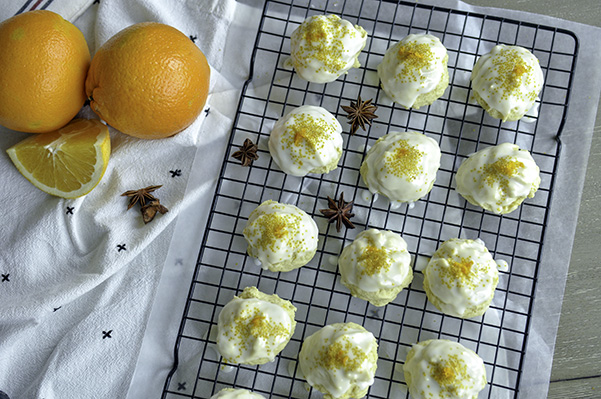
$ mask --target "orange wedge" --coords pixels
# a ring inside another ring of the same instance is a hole
[[[63,198],[77,198],[90,192],[100,181],[107,167],[110,154],[110,137],[107,126],[98,120],[76,119],[64,127],[50,133],[38,134],[21,141],[7,150],[8,155],[21,174],[35,186],[46,193]]]

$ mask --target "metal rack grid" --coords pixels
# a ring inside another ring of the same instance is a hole
[[[562,29],[416,3],[369,0],[299,1],[268,0],[265,4],[251,61],[251,79],[245,84],[175,346],[175,364],[165,384],[162,398],[207,398],[225,387],[247,388],[268,397],[291,398],[322,397],[317,391],[309,389],[296,367],[296,358],[304,338],[330,322],[354,321],[375,334],[379,344],[378,370],[368,398],[408,397],[401,367],[409,347],[419,341],[435,338],[452,339],[479,353],[485,363],[489,383],[479,398],[517,398],[535,290],[544,233],[561,144],[560,136],[565,119],[579,42],[573,33]],[[414,259],[414,268],[419,271],[441,242],[452,237],[482,238],[495,259],[508,261],[508,269],[500,272],[499,284],[491,307],[484,316],[466,320],[443,315],[426,300],[420,273],[415,273],[413,283],[386,307],[378,308],[352,296],[340,283],[335,260],[343,248],[364,228],[388,229],[402,234]],[[292,339],[275,361],[262,366],[224,365],[215,349],[215,333],[218,313],[231,298],[250,285],[289,300],[297,307],[297,327]],[[397,130],[418,130],[438,141],[443,154],[433,191],[413,205],[391,210],[386,199],[371,196],[360,179],[359,168],[367,149],[382,135]],[[453,175],[463,159],[476,150],[503,142],[513,142],[530,151],[541,169],[541,185],[535,197],[508,215],[493,215],[467,203],[453,190]],[[546,81],[540,96],[539,116],[526,121],[503,123],[492,118],[469,99],[469,76],[476,59],[498,43],[515,44],[530,49],[539,59]],[[274,121],[295,107],[305,104],[321,105],[343,122],[344,151],[338,169],[329,173],[298,178],[285,175],[272,161],[266,146]],[[437,35],[448,49],[450,84],[443,97],[430,106],[407,111],[386,99],[378,84],[376,68],[388,47],[408,34],[426,32]],[[289,54],[290,34],[307,16],[332,12],[365,28],[370,38],[360,57],[362,67],[331,83],[320,85],[308,83],[282,65]],[[241,232],[251,211],[263,201],[270,199],[293,204],[313,215],[321,232],[317,254],[309,264],[286,274],[264,271],[246,255],[246,244]],[[358,96],[374,99],[379,117],[367,132],[361,130],[351,137],[341,107]],[[346,200],[354,200],[355,230],[336,231],[317,210],[327,208],[327,196],[337,196],[343,192]],[[247,169],[229,156],[248,138],[258,143],[260,159]]]

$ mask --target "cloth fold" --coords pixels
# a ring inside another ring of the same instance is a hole
[[[101,182],[89,195],[73,200],[52,197],[38,190],[19,174],[4,151],[29,135],[0,128],[0,180],[4,189],[0,191],[4,219],[0,227],[0,271],[4,277],[0,289],[0,388],[11,398],[71,398],[125,397],[133,374],[150,310],[169,248],[177,216],[193,202],[203,199],[209,204],[219,174],[204,174],[203,170],[221,162],[232,123],[231,99],[241,90],[222,76],[225,43],[236,6],[235,0],[186,1],[136,0],[124,2],[119,0],[81,1],[54,0],[39,4],[68,18],[81,29],[93,54],[98,47],[121,29],[138,22],[155,21],[171,25],[183,32],[203,51],[211,67],[211,92],[204,111],[191,126],[174,137],[158,140],[142,140],[127,136],[110,128],[112,150],[108,168]],[[163,185],[154,193],[170,211],[145,226],[137,206],[127,211],[127,198],[120,195],[127,190],[139,189],[151,185]],[[228,75],[246,79],[248,64],[246,60],[240,68],[229,68]],[[8,19],[18,11],[9,7],[0,11],[0,20]],[[187,189],[190,177],[199,173],[203,179],[192,189]],[[78,116],[88,118],[98,118],[85,106]],[[199,158],[192,168],[197,153]]]
[[[0,128],[0,200],[4,212],[0,232],[0,389],[11,398],[158,398],[173,360],[173,345],[203,232],[240,93],[247,74],[260,8],[253,13],[231,0],[18,0],[0,9],[0,21],[20,11],[47,8],[74,22],[83,31],[92,53],[116,32],[136,22],[157,21],[173,25],[193,40],[205,54],[212,68],[211,93],[205,110],[193,125],[173,138],[150,141],[137,140],[110,129],[113,149],[107,173],[98,187],[84,198],[68,200],[52,197],[37,190],[17,172],[4,151],[28,135]],[[577,208],[561,206],[579,201],[590,138],[600,83],[590,66],[598,64],[598,44],[591,39],[598,32],[549,18],[496,10],[493,14],[575,29],[583,45],[577,68],[577,77],[591,76],[596,79],[575,79],[554,200],[558,211],[552,210],[549,231],[557,224],[573,238]],[[558,295],[564,289],[566,265],[570,247],[563,238],[562,245],[546,245],[542,264],[550,265],[539,279],[525,364],[537,367],[524,367],[520,391],[539,398],[546,393],[560,306]],[[145,226],[136,208],[126,211],[127,199],[119,195],[125,191],[162,183],[156,194],[169,211]],[[194,381],[199,363],[195,347],[179,359],[183,366],[172,381],[174,389],[188,381]],[[444,5],[481,13],[491,9],[471,8],[456,0]],[[95,117],[87,108],[80,116]],[[437,0],[424,0],[426,4],[439,4]]]

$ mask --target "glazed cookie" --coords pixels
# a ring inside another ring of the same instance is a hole
[[[286,346],[294,332],[296,324],[294,319],[296,308],[288,301],[282,299],[276,295],[268,295],[261,292],[255,287],[246,287],[240,296],[234,298],[224,306],[219,315],[218,323],[217,347],[224,360],[230,363],[254,365],[267,363],[274,360],[275,356]]]
[[[350,323],[337,323],[325,326],[304,340],[299,356],[299,366],[307,382],[314,388],[323,393],[325,399],[336,399],[359,398],[365,396],[369,388],[373,384],[378,361],[377,344],[375,337],[361,326],[352,322]]]
[[[262,395],[255,393],[245,389],[224,388],[216,394],[209,399],[266,399]]]
[[[335,15],[315,15],[306,19],[291,35],[291,55],[287,64],[295,69],[300,77],[310,82],[319,83],[325,83],[332,82],[352,68],[360,67],[358,56],[365,46],[367,38],[367,33],[361,26],[356,25]]]
[[[428,194],[432,188],[440,165],[441,153],[437,142],[421,133],[413,132],[392,132],[377,140],[374,146],[370,148],[361,166],[360,171],[363,180],[370,192],[382,194],[389,199],[393,208],[397,207],[406,202],[414,202]]]
[[[377,68],[381,86],[385,93],[397,103],[406,108],[418,108],[431,104],[442,95],[448,86],[449,78],[447,64],[448,59],[447,50],[436,36],[425,34],[410,34],[402,40],[389,48]]]
[[[460,166],[456,175],[456,191],[473,205],[479,206],[491,212],[498,214],[505,214],[513,211],[527,198],[533,198],[540,185],[540,170],[528,150],[521,150],[516,144],[504,143],[496,146],[487,147],[469,156]]]
[[[460,344],[448,340],[436,339],[416,343],[409,352],[403,368],[406,382],[412,399],[477,399],[479,393],[487,384],[485,367],[483,361],[476,353]]]
[[[262,268],[275,272],[283,272],[292,270],[305,265],[312,259],[316,252],[318,241],[318,229],[314,220],[305,212],[293,205],[279,203],[269,199],[252,211],[243,232],[244,237],[248,243],[247,253],[261,263]]]
[[[495,289],[498,283],[498,266],[481,240],[474,240],[454,238],[446,241],[438,248],[423,271],[424,277],[423,286],[429,301],[441,311],[446,314],[462,318],[471,318],[484,314],[488,309],[493,298]]]
[[[338,262],[343,284],[350,290],[353,296],[366,300],[376,306],[383,306],[395,299],[399,292],[411,283],[413,276],[411,265],[411,257],[407,249],[407,244],[401,236],[392,232],[374,229],[369,229],[358,234],[353,243],[344,248]]]
[[[276,122],[270,136],[268,144],[270,153],[276,164],[287,174],[295,176],[304,176],[310,173],[326,173],[336,168],[342,153],[343,140],[341,135],[342,127],[335,117],[325,109],[317,106],[306,105],[294,109]]]
[[[543,74],[537,58],[525,48],[517,46],[497,45],[487,54],[480,57],[474,66],[471,77],[474,98],[492,117],[506,121],[515,121],[520,119],[532,108],[542,88],[544,81]]]

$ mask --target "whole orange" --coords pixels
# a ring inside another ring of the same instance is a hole
[[[101,46],[93,57],[86,81],[86,92],[90,99],[90,106],[95,113],[110,125],[124,133],[136,137],[148,139],[162,138],[176,134],[190,125],[200,114],[208,96],[210,71],[205,56],[189,38],[178,30],[168,25],[152,22],[146,22],[133,25],[117,33]]]
[[[90,62],[90,54],[83,34],[72,24],[53,11],[39,10],[16,15],[0,23],[0,92],[0,124],[14,130],[36,133],[50,132],[64,126],[74,117],[84,104],[86,97],[84,90],[85,79]]]

